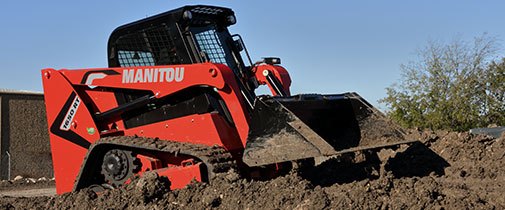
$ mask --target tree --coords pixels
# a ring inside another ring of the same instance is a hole
[[[498,63],[493,61],[489,66],[486,76],[484,80],[486,87],[486,97],[485,101],[487,106],[483,107],[486,114],[487,123],[493,123],[505,126],[505,57]]]
[[[436,129],[465,130],[476,127],[482,127],[492,123],[505,125],[504,74],[505,59],[500,62],[494,61],[498,49],[496,39],[484,35],[476,38],[471,42],[457,40],[448,44],[444,44],[432,41],[424,48],[418,51],[419,60],[410,62],[405,65],[401,65],[402,74],[399,82],[387,88],[387,96],[379,101],[385,104],[391,110],[387,113],[391,118],[406,127],[416,127]]]

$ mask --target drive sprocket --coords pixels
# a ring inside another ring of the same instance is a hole
[[[121,186],[130,178],[136,173],[140,170],[141,163],[140,162],[131,151],[122,150],[118,149],[113,149],[106,152],[103,158],[101,169],[101,174],[105,176],[105,181],[115,187]]]

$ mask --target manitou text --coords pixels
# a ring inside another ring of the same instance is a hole
[[[175,68],[157,68],[135,69],[124,69],[122,77],[122,83],[143,83],[166,82],[181,82],[184,78],[184,67],[177,67]]]

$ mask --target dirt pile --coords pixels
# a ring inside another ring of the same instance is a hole
[[[255,209],[259,208],[284,209],[371,208],[375,209],[390,208],[395,209],[404,208],[455,209],[466,208],[501,209],[505,208],[505,167],[505,136],[494,138],[478,135],[440,131],[436,132],[412,132],[410,138],[421,139],[420,143],[398,151],[381,151],[378,157],[371,155],[344,156],[328,160],[314,168],[295,171],[287,175],[268,181],[252,181],[241,179],[232,171],[217,177],[211,184],[195,183],[181,190],[167,191],[170,181],[152,174],[133,180],[131,184],[121,189],[108,190],[98,196],[89,189],[54,197],[24,198],[0,198],[0,209],[23,209],[27,208],[44,209],[102,209],[106,208],[121,209],[207,209],[211,208],[230,209]],[[379,158],[386,160],[380,164]]]

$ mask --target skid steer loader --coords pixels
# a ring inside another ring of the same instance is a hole
[[[233,168],[246,177],[273,177],[296,160],[390,147],[411,142],[404,139],[401,129],[387,121],[384,116],[356,93],[348,93],[328,95],[314,94],[290,95],[291,80],[287,70],[280,66],[280,59],[271,57],[252,63],[241,36],[229,34],[228,27],[236,23],[236,17],[231,9],[212,6],[195,5],[183,7],[121,26],[113,31],[108,42],[108,68],[66,70],[42,69],[42,76],[57,192],[62,193],[89,187],[118,187],[130,182],[131,178],[149,171],[153,171],[170,179],[172,190],[183,187],[192,181],[209,181],[217,174]],[[272,94],[256,96],[255,91],[260,85],[267,85]]]

